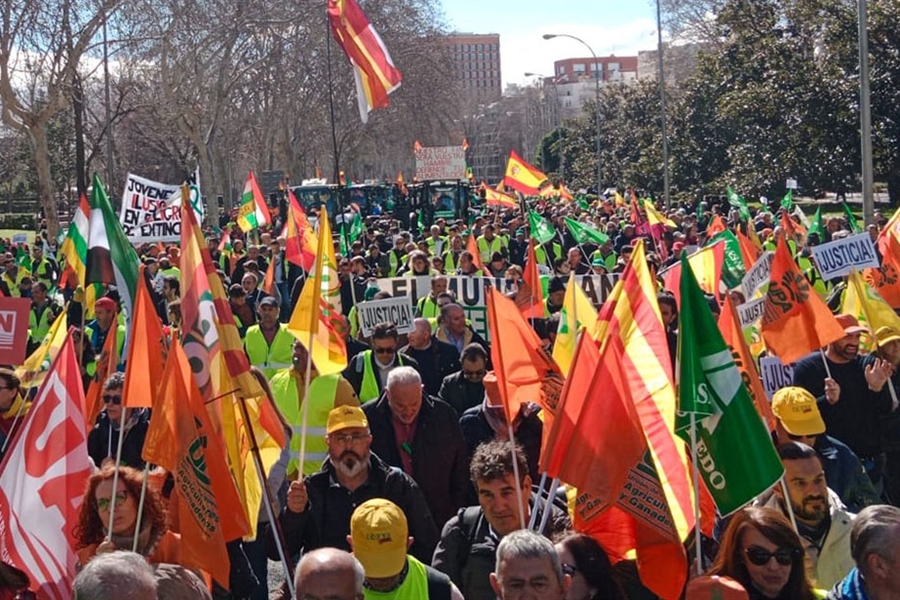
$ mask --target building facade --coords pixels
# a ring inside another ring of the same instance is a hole
[[[500,99],[502,90],[500,51],[500,39],[498,34],[454,33],[443,37],[450,58],[453,64],[457,81],[463,94],[476,103],[489,103]]]

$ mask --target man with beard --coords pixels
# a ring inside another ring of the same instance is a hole
[[[409,533],[415,540],[409,552],[421,561],[430,564],[432,554],[437,542],[438,532],[422,492],[413,480],[399,469],[393,469],[370,450],[372,439],[366,415],[359,407],[341,406],[331,411],[328,416],[325,441],[328,447],[328,457],[319,472],[307,477],[302,481],[292,481],[288,490],[286,504],[279,517],[287,544],[286,551],[289,556],[323,547],[332,547],[350,551],[348,540],[351,517],[355,508],[371,498],[385,498],[399,506],[409,518]],[[274,560],[280,559],[271,531],[267,541],[269,557]]]
[[[850,550],[850,533],[855,515],[846,510],[835,492],[828,488],[820,459],[813,448],[800,442],[790,442],[777,447],[785,470],[784,479],[790,496],[786,500],[781,486],[776,486],[766,506],[781,510],[786,516],[790,516],[785,503],[789,502],[795,518],[798,532],[805,551],[805,567],[807,577],[816,588],[828,589],[844,578],[855,566]]]
[[[860,334],[867,329],[860,326],[856,318],[848,313],[836,317],[845,330],[845,337],[829,345],[823,358],[819,351],[800,359],[794,366],[792,385],[804,388],[814,396],[829,434],[848,445],[859,458],[877,490],[881,491],[885,462],[884,449],[879,435],[880,423],[891,410],[891,397],[887,383],[893,372],[893,366],[887,361],[877,357],[869,362],[859,353]]]

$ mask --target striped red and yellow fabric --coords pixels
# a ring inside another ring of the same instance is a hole
[[[503,208],[515,208],[518,206],[518,202],[514,196],[498,191],[491,188],[482,183],[482,189],[484,192],[485,203],[489,206],[495,206]]]
[[[389,53],[382,40],[358,5],[354,0],[328,0],[328,16],[334,38],[344,51],[354,68],[361,120],[367,123],[369,111],[389,105],[388,95],[400,86],[403,77],[393,63]]]
[[[522,159],[515,151],[511,151],[508,161],[503,183],[507,186],[526,195],[539,195],[542,184],[548,179],[545,174]]]

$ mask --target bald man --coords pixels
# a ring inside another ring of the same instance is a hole
[[[408,334],[408,345],[401,348],[400,352],[414,358],[418,363],[418,368],[426,393],[433,396],[437,395],[444,377],[460,370],[459,351],[452,345],[439,340],[433,335],[430,322],[425,318],[415,318],[414,323],[414,330]]]
[[[362,564],[348,552],[334,548],[321,548],[305,554],[298,565],[295,574],[295,586],[298,600],[364,600],[363,587],[365,573]]]

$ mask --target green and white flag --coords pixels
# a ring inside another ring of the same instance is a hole
[[[781,201],[781,208],[785,210],[789,213],[793,211],[793,190],[789,188],[784,196]]]
[[[691,415],[694,417],[697,465],[720,513],[726,516],[739,509],[776,483],[783,473],[783,468],[768,432],[752,400],[686,258],[682,255],[681,298],[676,374],[677,378],[678,412],[676,419],[676,433],[691,445]]]
[[[721,277],[727,288],[732,289],[740,286],[746,273],[740,248],[740,242],[731,230],[726,230],[717,234],[707,242],[706,246],[710,246],[720,240],[724,240],[724,257]]]
[[[528,217],[531,237],[535,238],[542,244],[546,243],[554,238],[557,234],[553,225],[546,219],[533,211],[528,211]]]
[[[750,221],[750,216],[749,209],[745,199],[737,194],[729,185],[727,188],[727,196],[729,205],[739,209],[739,216],[742,221]]]
[[[357,211],[354,215],[350,225],[350,238],[351,242],[356,241],[360,239],[364,233],[364,228],[362,219],[359,213]]]
[[[95,174],[90,205],[89,232],[86,267],[86,284],[97,283],[115,285],[119,293],[127,315],[133,315],[133,306],[139,274],[139,259],[133,247],[127,238],[111,205],[108,197],[97,174]]]
[[[825,231],[824,224],[821,212],[821,206],[818,206],[811,224],[807,232],[808,235],[816,233],[819,237],[819,241],[823,243],[827,241],[824,239]]]
[[[609,237],[605,234],[586,224],[581,223],[568,217],[564,217],[564,221],[569,231],[578,244],[593,243],[602,245],[609,241]]]
[[[848,224],[850,227],[852,233],[858,233],[862,232],[862,229],[858,222],[856,217],[847,203],[842,201],[843,208],[847,218]]]

